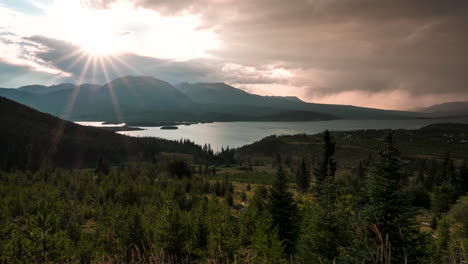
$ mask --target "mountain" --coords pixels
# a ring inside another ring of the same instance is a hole
[[[281,99],[290,101],[295,102],[299,102],[304,103],[304,101],[303,101],[297,97],[295,96],[267,96],[265,97],[279,98]]]
[[[468,116],[468,102],[446,102],[448,103],[444,103],[435,105],[428,107],[416,109],[419,112],[426,113],[438,116]]]
[[[113,132],[98,128],[82,126],[60,119],[49,114],[39,112],[31,108],[0,96],[0,121],[2,125],[0,132],[0,170],[16,168],[22,168],[35,170],[45,164],[76,168],[93,167],[102,158],[111,163],[120,163],[135,160],[152,160],[161,152],[175,152],[200,155],[202,151],[200,147],[188,142],[182,144],[177,142],[155,138],[136,138],[124,136]]]
[[[293,110],[289,110],[291,111],[284,111],[269,115],[259,117],[258,120],[261,121],[316,121],[331,120],[336,119],[336,117],[331,115],[326,114],[307,111]]]
[[[241,105],[255,105],[263,102],[262,97],[257,95],[253,95],[239,89],[237,89],[224,83],[197,83],[195,84],[184,83],[174,86],[181,91],[190,98],[193,102],[203,104],[218,104]]]
[[[57,91],[64,90],[75,89],[76,85],[69,83],[66,83],[62,84],[49,86],[37,85],[31,85],[19,87],[18,90],[31,93],[41,94],[45,94]],[[96,86],[100,86],[98,85],[93,85]]]
[[[170,121],[187,118],[193,115],[195,106],[189,98],[178,90],[168,83],[151,77],[144,77],[128,76],[116,79],[102,86],[99,86],[87,84],[61,89],[47,93],[37,93],[25,92],[25,90],[36,90],[41,88],[14,90],[16,89],[0,89],[0,95],[28,105],[36,109],[71,120],[97,120],[116,121],[140,119],[162,121]],[[57,86],[65,87],[68,85],[58,85]]]
[[[263,96],[251,94],[223,83],[199,83],[193,84],[183,83],[175,86],[188,96],[193,101],[205,105],[206,108],[212,107],[219,112],[226,108],[230,110],[235,106],[242,111],[246,111],[253,113],[263,110],[263,114],[269,115],[276,114],[282,111],[307,111],[313,113],[325,114],[336,119],[397,119],[414,118],[420,115],[416,113],[412,112],[383,110],[345,105],[319,104],[305,102],[295,97],[267,96]],[[256,107],[256,111],[252,111],[252,107]]]
[[[49,87],[36,85],[20,87],[19,89],[0,89],[0,95],[27,105],[41,111],[53,114],[68,120],[86,120],[120,122],[126,122],[133,125],[168,122],[247,121],[301,121],[343,119],[392,119],[413,118],[419,114],[409,112],[391,111],[351,106],[307,103],[295,97],[263,96],[252,94],[223,83],[200,83],[192,84],[184,83],[174,86],[164,81],[155,78],[143,76],[126,76],[112,81],[101,86],[90,84],[77,85],[69,84],[61,84]]]
[[[224,83],[199,83],[193,84],[184,83],[174,86],[180,90],[194,102],[202,104],[212,104],[252,106],[259,106],[271,108],[282,108],[286,109],[295,108],[294,106],[298,103],[306,103],[295,97],[267,96],[262,96],[248,93],[242,90],[226,84]]]
[[[22,91],[18,89],[12,88],[0,88],[0,96],[2,96],[21,103],[29,105],[33,105],[36,100],[37,102],[37,96],[28,92]]]

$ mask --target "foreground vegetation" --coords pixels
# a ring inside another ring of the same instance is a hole
[[[69,170],[44,166],[36,171],[13,170],[0,172],[0,254],[2,263],[64,262],[99,263],[131,262],[152,263],[435,263],[466,263],[468,240],[468,197],[464,196],[468,190],[468,170],[465,164],[456,165],[448,154],[442,161],[419,159],[402,162],[390,134],[385,137],[376,156],[360,161],[347,176],[335,176],[340,161],[335,158],[335,141],[327,131],[322,135],[321,150],[316,153],[303,153],[303,158],[292,162],[279,155],[275,158],[273,174],[265,172],[262,177],[271,176],[269,182],[249,181],[249,177],[233,176],[232,171],[218,168],[220,164],[236,164],[231,151],[226,151],[216,159],[210,158],[211,163],[195,164],[175,158],[156,159],[149,163],[129,163],[110,168],[102,158],[94,169]],[[242,176],[254,173],[246,164]],[[313,162],[308,159],[311,154],[317,155]],[[211,153],[205,147],[202,153]]]

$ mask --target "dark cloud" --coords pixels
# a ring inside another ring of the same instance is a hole
[[[180,61],[141,56],[131,53],[126,53],[110,56],[96,57],[84,52],[82,48],[72,43],[43,36],[33,36],[21,38],[19,37],[14,40],[10,40],[9,44],[18,46],[18,50],[22,50],[22,57],[24,61],[32,61],[36,62],[36,68],[29,65],[17,66],[5,60],[1,66],[4,70],[0,77],[17,78],[22,80],[18,86],[34,83],[45,84],[55,84],[50,82],[99,83],[101,84],[125,75],[147,75],[173,83],[188,82],[224,82],[240,84],[262,84],[281,83],[286,81],[271,74],[272,69],[267,67],[259,67],[255,68],[234,64],[230,64],[218,59],[195,59]],[[25,75],[21,72],[29,72],[31,76],[38,76],[42,66],[48,69],[49,73],[43,72],[42,75],[50,77],[48,79],[42,78],[20,78]],[[62,74],[51,74],[50,70],[56,71]],[[2,84],[7,82],[0,80]]]
[[[295,1],[269,0],[236,1],[230,0],[182,0],[166,1],[134,0],[136,5],[156,10],[167,15],[185,13],[201,14],[205,27],[216,29],[223,46],[211,54],[230,62],[258,67],[267,64],[274,64],[304,74],[287,81],[298,86],[309,86],[309,94],[330,94],[348,91],[363,91],[369,93],[402,89],[413,95],[455,93],[464,94],[468,93],[466,72],[468,57],[468,35],[465,31],[468,27],[468,1],[462,0],[441,1],[437,0],[398,0],[386,1],[364,0],[299,0]],[[319,85],[307,76],[311,71],[321,73]],[[109,4],[113,0],[100,0],[100,4]]]
[[[31,59],[70,74],[72,81],[89,81],[102,83],[109,79],[128,74],[140,74],[153,76],[173,83],[184,82],[214,82],[225,81],[253,91],[263,84],[262,92],[266,91],[265,85],[284,85],[290,87],[296,87],[303,99],[316,100],[322,98],[331,98],[352,92],[356,98],[361,95],[380,95],[397,93],[400,100],[402,96],[424,98],[426,102],[436,102],[444,100],[468,100],[468,79],[466,71],[468,67],[468,35],[465,31],[468,27],[468,1],[464,0],[398,0],[386,1],[364,0],[297,0],[293,1],[273,0],[133,0],[135,6],[153,9],[167,16],[190,14],[199,15],[202,21],[201,27],[213,30],[218,36],[222,46],[209,52],[212,57],[185,61],[175,61],[146,57],[128,53],[106,59],[103,63],[108,72],[106,77],[99,61],[79,52],[79,47],[69,43],[40,36],[29,37],[17,45],[36,45],[34,52],[25,52]],[[93,8],[106,8],[117,0],[82,0],[83,5]]]
[[[55,84],[61,81],[63,79],[59,76],[44,72],[36,71],[31,67],[26,65],[13,65],[5,61],[0,60],[0,78],[1,88],[14,88],[28,84],[34,83]]]
[[[125,75],[147,75],[156,77],[171,82],[180,82],[180,80],[193,81],[206,78],[213,70],[213,68],[208,68],[208,63],[202,61],[178,62],[173,61],[141,56],[129,53],[126,53],[114,56],[96,57],[90,55],[82,50],[79,46],[60,40],[52,39],[42,36],[33,36],[26,39],[48,48],[38,52],[34,55],[64,72],[71,74],[70,81],[77,82],[85,82],[104,83],[115,78]]]
[[[82,51],[80,47],[71,43],[42,36],[33,36],[24,39],[31,45],[35,45],[42,48],[32,54],[34,57],[71,76],[66,81],[82,83],[85,82],[100,83],[104,83],[115,78],[125,75],[145,75],[155,77],[172,83],[189,82],[220,82],[243,83],[272,83],[283,80],[267,75],[271,69],[263,68],[253,68],[236,65],[233,67],[223,61],[212,59],[195,59],[184,61],[177,61],[141,56],[130,53],[126,53],[113,56],[99,57],[94,57]]]

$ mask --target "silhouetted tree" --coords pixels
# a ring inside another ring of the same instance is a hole
[[[171,176],[179,178],[179,179],[185,176],[186,177],[191,177],[191,170],[189,166],[186,162],[177,160],[176,161],[172,161],[169,165],[168,169]]]
[[[292,193],[288,191],[288,181],[281,165],[279,165],[277,171],[274,182],[273,182],[268,199],[268,208],[272,219],[271,223],[273,228],[278,228],[278,233],[279,237],[284,243],[286,255],[290,255],[293,254],[295,250],[295,245],[298,233],[298,213],[296,204],[292,197]]]
[[[305,159],[303,158],[296,173],[296,188],[302,193],[307,192],[310,186],[311,177],[310,176],[310,172],[306,163]]]

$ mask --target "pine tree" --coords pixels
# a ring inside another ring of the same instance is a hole
[[[435,242],[435,251],[436,251],[433,257],[433,262],[436,263],[453,263],[455,262],[450,262],[448,258],[449,258],[450,254],[449,255],[450,233],[450,224],[448,218],[444,217],[439,221],[437,231],[437,239]]]
[[[455,203],[459,193],[460,183],[459,181],[460,179],[456,172],[455,167],[451,158],[449,154],[447,154],[441,167],[439,168],[434,187],[433,188],[433,194],[432,199],[431,208],[437,218],[441,217],[441,214],[447,212],[452,204]]]
[[[324,140],[322,157],[318,164],[314,169],[315,183],[315,195],[321,200],[325,199],[329,201],[331,195],[330,191],[332,191],[331,186],[332,182],[333,182],[336,169],[336,164],[333,159],[335,151],[335,143],[327,129],[324,133],[323,140]]]
[[[166,254],[170,256],[178,256],[182,255],[185,251],[185,244],[189,237],[187,226],[184,213],[179,209],[178,205],[174,202],[170,202],[170,203],[164,206],[158,216],[158,219],[156,227],[156,237],[159,244]]]
[[[128,248],[127,257],[128,260],[131,255],[131,249],[137,249],[141,251],[139,252],[144,252],[144,248],[148,246],[148,236],[143,219],[143,217],[137,208],[131,210],[127,217],[126,221],[124,237],[123,236],[124,245]]]
[[[434,187],[431,204],[431,209],[435,216],[438,218],[444,213],[449,210],[451,205],[456,202],[457,196],[456,188],[451,184],[445,181],[442,185]]]
[[[251,201],[242,215],[240,221],[240,235],[242,243],[250,243],[253,235],[255,231],[255,226],[259,219],[260,215],[264,214],[266,208],[265,200],[266,196],[264,187],[263,186],[256,189],[253,197]]]
[[[347,244],[349,240],[348,230],[349,224],[349,213],[345,211],[346,206],[337,206],[338,192],[334,177],[336,165],[333,159],[335,151],[335,144],[328,131],[325,131],[323,141],[324,139],[323,151],[321,159],[314,169],[314,173],[316,178],[315,188],[315,193],[317,204],[304,206],[304,220],[298,245],[298,249],[299,253],[297,258],[300,263],[316,263],[331,262],[335,260],[339,253],[338,248]]]
[[[467,193],[468,191],[468,168],[465,160],[463,164],[459,169],[459,179],[460,185],[459,190],[460,188],[460,194],[463,195]]]
[[[278,168],[273,185],[272,185],[268,199],[268,207],[272,220],[272,228],[278,228],[278,234],[280,239],[284,241],[285,251],[287,255],[293,254],[295,250],[295,245],[297,238],[298,224],[297,226],[298,214],[297,207],[291,192],[288,191],[288,181],[281,165],[279,165]]]
[[[209,232],[208,225],[206,219],[206,210],[207,204],[206,200],[201,200],[197,207],[193,210],[191,215],[191,219],[188,224],[192,226],[192,233],[191,246],[195,254],[201,257],[206,252],[208,244],[208,240]]]
[[[95,172],[97,174],[102,173],[106,175],[109,173],[110,169],[108,165],[108,164],[105,163],[102,157],[100,157],[98,161],[98,163],[96,167]]]
[[[424,241],[419,231],[415,218],[416,210],[410,207],[407,203],[402,191],[401,180],[402,175],[400,170],[399,155],[399,151],[394,147],[392,135],[390,131],[385,138],[383,146],[375,163],[367,178],[366,187],[367,200],[361,214],[361,219],[364,223],[368,235],[367,239],[374,241],[378,241],[378,237],[383,238],[383,242],[389,242],[392,263],[404,263],[406,260],[409,263],[418,263],[423,255],[420,248],[424,246]]]
[[[310,186],[310,173],[308,167],[304,158],[303,158],[299,167],[296,174],[296,188],[302,193],[307,192]]]
[[[215,199],[210,199],[208,203],[207,214],[207,220],[209,228],[209,235],[208,250],[211,257],[217,259],[217,261],[225,261],[233,258],[239,247],[240,241],[237,228],[232,216],[230,208],[224,203],[220,203]]]
[[[257,263],[261,264],[265,263],[278,264],[286,264],[287,262],[284,252],[284,247],[282,242],[279,237],[278,232],[278,227],[271,228],[271,220],[268,214],[260,215],[257,221],[256,229],[252,241],[252,247],[255,255],[252,263]]]
[[[242,202],[245,202],[247,200],[247,196],[245,191],[242,191],[241,196],[240,198]]]
[[[234,203],[233,197],[231,191],[227,191],[225,194],[224,198],[225,202],[228,206],[232,206]]]

